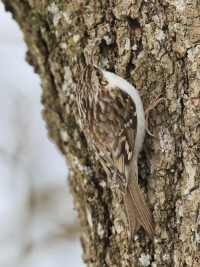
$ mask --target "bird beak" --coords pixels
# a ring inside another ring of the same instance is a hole
[[[94,55],[95,45],[92,49],[92,50],[90,58],[90,62],[93,66],[94,64]]]

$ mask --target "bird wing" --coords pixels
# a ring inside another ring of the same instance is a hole
[[[92,131],[93,135],[93,147],[97,155],[107,174],[119,189],[124,193],[126,192],[130,169],[130,163],[133,157],[134,145],[137,129],[137,122],[136,107],[134,102],[132,98],[125,92],[119,88],[115,88],[110,91],[105,91],[99,96],[99,100],[95,107],[95,113],[97,117],[95,120],[98,123],[93,123],[93,127]]]
[[[120,189],[123,194],[126,209],[130,228],[131,240],[140,227],[142,225],[153,240],[154,230],[153,220],[149,209],[137,183],[137,181],[133,169],[133,156],[136,133],[137,133],[137,122],[136,107],[132,98],[126,93],[118,88],[117,88],[108,93],[112,95],[109,96],[104,92],[103,98],[99,97],[99,101],[104,101],[104,103],[99,102],[97,105],[97,109],[99,109],[97,121],[99,122],[95,126],[97,130],[93,137],[94,142],[93,147],[97,154],[101,163],[103,166],[107,174],[116,186]],[[109,103],[106,103],[106,99],[109,99]]]

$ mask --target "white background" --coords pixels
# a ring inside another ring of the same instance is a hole
[[[4,11],[4,6],[0,2],[0,267],[57,267],[61,266],[74,267],[79,267],[84,266],[81,257],[82,252],[79,239],[77,215],[73,210],[72,199],[68,191],[66,176],[67,172],[65,160],[55,147],[55,145],[48,140],[44,122],[41,117],[42,106],[40,103],[40,98],[41,90],[39,77],[33,72],[33,68],[27,64],[25,60],[26,46],[23,40],[23,35],[15,21],[11,19],[11,14]]]

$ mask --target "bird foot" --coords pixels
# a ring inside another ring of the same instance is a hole
[[[165,100],[167,99],[165,98],[161,98],[159,97],[163,94],[159,94],[156,98],[151,101],[149,105],[145,111],[145,116],[146,126],[146,130],[148,134],[154,137],[156,136],[154,135],[149,131],[148,126],[148,119],[150,111],[156,107],[160,101]]]

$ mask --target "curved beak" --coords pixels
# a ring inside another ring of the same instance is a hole
[[[90,58],[90,62],[92,65],[96,65],[94,63],[94,55],[95,45],[92,49],[91,55]]]

